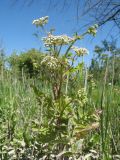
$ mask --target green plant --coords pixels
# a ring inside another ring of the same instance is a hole
[[[57,157],[68,157],[79,154],[79,157],[82,153],[82,143],[85,136],[90,132],[95,129],[99,127],[99,118],[97,119],[93,115],[88,113],[84,108],[87,103],[87,94],[85,88],[80,87],[76,89],[77,93],[75,93],[71,96],[68,91],[68,85],[71,77],[77,77],[77,72],[82,72],[83,68],[83,62],[76,65],[75,64],[78,59],[88,53],[87,49],[75,47],[74,45],[77,41],[82,39],[86,34],[90,34],[94,35],[96,31],[96,26],[89,28],[87,32],[82,35],[75,34],[72,38],[67,36],[68,35],[54,36],[51,32],[47,32],[47,36],[42,39],[47,50],[47,54],[44,57],[41,62],[41,66],[44,70],[43,77],[44,77],[45,85],[48,84],[49,88],[49,92],[47,94],[41,91],[34,86],[32,86],[36,95],[38,101],[41,108],[39,136],[41,143],[47,146],[48,150],[41,148],[44,152],[44,156],[50,157],[52,153]],[[38,27],[40,26],[44,31],[44,23],[41,27],[42,20],[44,22],[44,18],[36,20],[32,22]],[[65,52],[61,54],[62,48],[66,46]],[[40,25],[38,24],[40,20]]]
[[[28,52],[23,52],[19,55],[18,55],[15,53],[12,54],[8,59],[8,60],[10,67],[15,74],[19,74],[18,75],[20,78],[23,73],[27,76],[26,77],[34,78],[33,77],[35,78],[40,77],[41,69],[39,63],[40,65],[43,55],[44,54],[39,51],[35,49],[31,49],[31,50],[26,51]]]

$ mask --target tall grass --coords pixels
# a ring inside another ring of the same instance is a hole
[[[44,88],[39,84],[39,80],[27,79],[23,74],[20,80],[17,76],[13,75],[8,71],[0,75],[0,159],[9,159],[7,153],[12,154],[10,147],[13,139],[17,139],[13,146],[17,148],[24,140],[27,145],[29,145],[29,140],[32,133],[31,130],[31,125],[34,123],[39,126],[41,121],[44,116],[44,112],[41,110],[43,109],[38,102],[31,86],[33,84],[38,85],[40,90],[44,90],[45,92],[49,92],[49,87]],[[89,112],[97,112],[96,114],[102,113],[100,117],[100,128],[95,132],[91,132],[87,137],[85,142],[85,146],[84,150],[87,150],[87,147],[97,151],[100,154],[98,159],[103,160],[116,159],[120,157],[120,86],[111,86],[105,82],[104,83],[98,82],[96,83],[96,87],[90,89],[90,84],[87,80],[85,75],[85,84],[87,92],[88,103],[85,109]],[[69,92],[68,94],[75,92],[74,87],[69,86],[72,84],[67,83],[66,89],[66,93]],[[78,80],[75,81],[75,85],[79,86],[81,82],[78,74]],[[19,156],[19,151],[16,159],[20,159]],[[34,150],[31,155],[34,154]],[[36,132],[35,130],[35,134],[37,134]]]

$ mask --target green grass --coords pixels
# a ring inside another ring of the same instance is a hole
[[[24,156],[26,152],[30,152],[25,148],[31,149],[30,155],[31,157],[38,152],[32,148],[33,143],[38,143],[36,147],[40,148],[44,146],[40,142],[40,147],[38,138],[37,140],[38,131],[41,127],[41,122],[45,117],[47,112],[48,116],[50,111],[44,108],[45,106],[49,108],[49,104],[48,106],[41,103],[36,99],[36,95],[31,87],[31,84],[35,84],[38,86],[40,86],[38,81],[27,79],[23,76],[20,80],[9,73],[0,78],[0,84],[0,154],[1,160],[8,159],[14,155],[13,151],[15,150],[17,154],[17,148],[21,149],[24,141],[26,145],[25,147]],[[103,96],[102,97],[103,88],[103,84],[98,83],[95,88],[87,92],[88,101],[87,105],[82,109],[87,111],[87,113],[95,112],[97,110],[102,110],[102,114],[100,116],[100,128],[94,131],[91,131],[85,138],[85,143],[83,149],[83,155],[87,154],[91,149],[96,151],[99,155],[98,159],[103,160],[112,160],[114,156],[119,155],[120,157],[120,87],[116,86],[112,87],[108,85],[106,85]],[[43,87],[39,87],[39,89],[45,92],[49,92],[49,89],[44,85]],[[18,151],[17,159],[21,159]],[[34,128],[34,132],[30,130],[32,126]],[[69,92],[73,92],[72,89],[69,88]],[[79,82],[77,82],[79,86]],[[89,88],[89,82],[88,85]]]

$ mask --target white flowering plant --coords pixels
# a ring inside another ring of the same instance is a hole
[[[74,154],[78,154],[78,151],[81,151],[84,140],[81,140],[87,135],[83,132],[88,133],[93,130],[99,127],[98,123],[96,119],[94,119],[92,115],[88,115],[87,112],[83,112],[84,109],[88,101],[86,89],[84,86],[75,87],[73,95],[67,91],[71,90],[69,89],[69,83],[74,83],[73,77],[77,78],[78,73],[83,73],[83,63],[78,63],[76,66],[76,62],[82,57],[88,54],[90,52],[86,48],[78,47],[74,46],[76,42],[84,38],[85,34],[90,34],[94,36],[96,33],[96,26],[89,28],[86,32],[81,35],[76,34],[71,37],[65,34],[59,35],[54,35],[52,31],[48,32],[44,30],[46,35],[42,39],[44,46],[47,51],[39,65],[40,65],[43,71],[42,74],[44,83],[42,84],[49,86],[49,94],[38,90],[34,85],[33,88],[35,92],[40,105],[42,111],[41,116],[41,128],[39,134],[40,140],[48,149],[41,148],[44,150],[44,154],[49,160],[51,156],[58,158],[65,155],[60,153],[63,152],[68,153],[71,157]],[[46,16],[33,21],[33,23],[36,27],[40,27],[44,28],[48,21],[48,16]],[[79,140],[81,143],[81,147],[77,146]],[[46,117],[42,117],[43,113],[45,113]],[[80,127],[82,122],[82,130]],[[47,123],[45,122],[47,118]],[[75,145],[77,148],[75,149]],[[50,153],[56,154],[54,155]]]
[[[89,102],[87,89],[84,74],[83,76],[84,68],[84,64],[77,61],[88,53],[88,49],[74,46],[76,42],[84,38],[85,34],[90,34],[94,36],[96,32],[96,26],[90,27],[87,32],[86,32],[81,35],[75,34],[71,37],[65,34],[57,35],[53,34],[53,29],[48,32],[45,29],[45,25],[48,23],[49,17],[45,16],[34,20],[33,23],[38,29],[41,28],[45,35],[42,40],[47,53],[38,56],[37,52],[33,50],[24,57],[24,62],[19,57],[20,67],[28,65],[30,68],[29,72],[33,75],[33,73],[38,73],[39,79],[35,78],[34,80],[30,75],[30,79],[23,74],[24,67],[22,70],[22,77],[18,77],[20,80],[15,77],[15,82],[10,75],[9,84],[7,80],[4,86],[2,78],[3,87],[2,88],[3,93],[8,93],[4,98],[5,94],[1,94],[0,123],[0,159],[11,160],[21,159],[32,160],[42,160],[46,159],[50,160],[57,159],[81,159],[85,153],[84,159],[87,157],[98,157],[97,151],[91,151],[92,147],[87,151],[83,150],[84,146],[84,142],[89,134],[89,133],[94,132],[99,129],[99,116],[101,111],[97,111],[97,113],[89,112],[86,108]],[[5,77],[9,77],[9,74],[5,71]],[[11,76],[14,70],[9,72]],[[77,79],[79,83],[76,83]],[[34,68],[34,72],[32,72]]]
[[[90,52],[85,48],[80,47],[80,48],[73,45],[76,43],[76,42],[84,38],[85,35],[88,34],[95,35],[96,33],[97,25],[95,25],[89,28],[86,32],[81,35],[78,35],[77,33],[72,37],[65,35],[67,34],[58,35],[54,35],[52,30],[50,28],[50,31],[45,31],[45,29],[44,27],[48,22],[49,17],[47,16],[41,18],[34,20],[33,19],[33,24],[37,26],[36,27],[44,28],[44,29],[46,36],[45,35],[42,39],[44,46],[45,47],[47,51],[47,55],[46,55],[41,63],[41,66],[45,69],[46,67],[46,71],[43,74],[47,76],[47,80],[49,76],[50,83],[52,81],[59,81],[57,85],[59,85],[65,81],[66,73],[69,74],[69,72],[74,71],[72,70],[76,71],[77,68],[78,70],[80,65],[79,64],[76,68],[75,65],[78,60],[78,58],[80,58],[84,56]],[[62,85],[58,88],[61,90]],[[64,54],[63,52],[64,49]]]
[[[42,27],[46,24],[48,23],[48,18],[50,17],[46,16],[35,20],[33,20],[32,24],[36,25],[36,27]]]

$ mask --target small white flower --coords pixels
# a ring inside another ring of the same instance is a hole
[[[49,56],[45,56],[41,62],[41,66],[42,65],[46,67],[51,70],[55,70],[59,67],[59,63],[58,59],[54,58],[56,57],[51,56],[47,55]]]
[[[73,38],[69,37],[66,35],[55,36],[50,33],[49,33],[47,37],[43,37],[43,39],[42,39],[44,42],[45,46],[50,47],[48,46],[54,45],[59,46],[60,45],[64,45],[68,44],[73,41]]]
[[[89,51],[85,48],[79,48],[75,46],[72,47],[72,48],[76,53],[78,56],[82,56],[89,53]]]
[[[44,17],[42,17],[38,19],[34,20],[33,20],[32,24],[36,25],[36,27],[40,27],[38,26],[42,27],[46,24],[48,23],[48,18],[50,17],[46,16]]]

